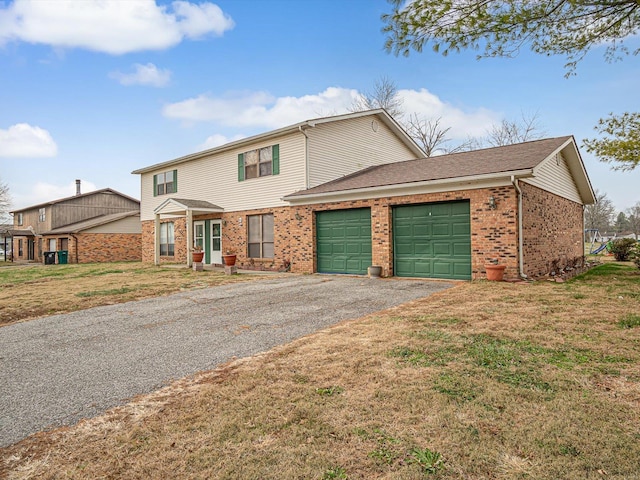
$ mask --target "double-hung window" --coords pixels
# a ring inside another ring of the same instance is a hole
[[[256,215],[248,216],[248,257],[253,258],[274,258],[274,218],[273,214],[266,214],[264,215]]]
[[[158,174],[154,175],[154,196],[169,194],[177,192],[177,170],[171,170]]]
[[[160,224],[160,256],[174,256],[174,222],[166,222]]]
[[[22,226],[23,224],[23,213],[18,213],[17,216],[17,225]]]
[[[279,175],[279,144],[270,146],[245,152],[238,155],[238,180],[242,181],[249,179],[274,175]]]
[[[39,208],[38,215],[39,213],[38,220],[40,222],[45,222],[46,218],[46,209],[44,208]]]

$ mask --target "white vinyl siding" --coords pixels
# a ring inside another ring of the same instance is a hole
[[[322,124],[305,130],[309,138],[309,188],[316,186],[371,166],[413,159],[417,156],[378,118],[369,116]]]
[[[578,189],[574,181],[564,156],[559,151],[559,153],[543,162],[534,169],[534,177],[525,179],[523,181],[547,191],[580,204],[583,203]]]
[[[141,174],[141,221],[154,219],[153,210],[169,197],[208,201],[223,208],[227,212],[285,206],[289,204],[281,200],[283,196],[298,190],[305,188],[305,138],[302,133],[296,132],[222,152],[208,157],[200,158],[178,164],[173,167],[178,170],[179,184],[178,193],[162,197],[153,197],[153,176],[167,168]],[[267,147],[279,144],[280,174],[238,181],[238,155],[249,150]]]
[[[140,217],[136,215],[111,222],[110,223],[83,230],[82,233],[102,233],[115,234],[119,233],[132,234],[141,234],[141,228]]]

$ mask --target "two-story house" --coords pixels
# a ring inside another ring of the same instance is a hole
[[[140,204],[138,200],[111,189],[107,188],[83,194],[80,191],[80,183],[78,179],[76,196],[63,198],[13,211],[13,260],[18,261],[32,261],[43,262],[44,252],[65,252],[64,257],[68,263],[81,263],[141,260],[141,239]]]
[[[582,206],[594,202],[593,191],[573,137],[562,137],[508,146],[429,158],[385,110],[374,110],[311,120],[133,171],[141,176],[142,259],[148,262],[191,262],[189,251],[195,244],[204,247],[206,264],[220,264],[222,252],[235,252],[241,267],[307,272],[365,274],[369,265],[381,265],[385,275],[467,279],[484,277],[486,263],[504,263],[508,277],[543,275],[552,267],[579,264],[584,256]]]

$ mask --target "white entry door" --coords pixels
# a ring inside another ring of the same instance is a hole
[[[211,220],[211,264],[222,264],[222,234],[221,230],[222,226],[222,220]]]

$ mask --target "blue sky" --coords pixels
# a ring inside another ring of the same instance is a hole
[[[614,64],[605,63],[603,48],[592,51],[578,66],[578,75],[565,80],[563,57],[546,57],[523,51],[516,58],[476,60],[474,51],[443,57],[428,50],[401,58],[385,52],[381,15],[391,10],[386,0],[221,0],[217,2],[132,0],[0,1],[0,179],[9,185],[15,209],[75,193],[75,178],[83,181],[83,192],[107,186],[139,199],[139,178],[131,170],[311,118],[346,112],[359,92],[369,91],[383,75],[396,83],[408,114],[416,113],[425,118],[441,118],[453,145],[469,136],[482,136],[493,123],[536,113],[547,137],[573,134],[578,142],[594,136],[593,126],[610,112],[640,111],[640,57],[628,57]],[[580,149],[594,188],[606,193],[620,211],[640,201],[640,171],[618,172]]]

